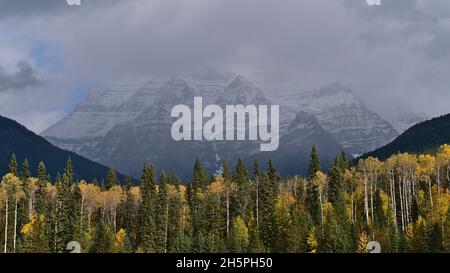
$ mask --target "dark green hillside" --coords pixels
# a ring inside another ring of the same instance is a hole
[[[20,124],[13,120],[0,116],[0,173],[5,174],[8,170],[8,165],[11,155],[15,153],[19,166],[26,157],[30,163],[31,169],[34,175],[40,161],[44,162],[50,175],[54,178],[57,173],[63,171],[68,158],[70,157],[75,167],[75,177],[84,179],[89,181],[95,178],[102,180],[106,175],[109,168],[78,155],[72,152],[66,151],[56,147],[43,138],[30,131]],[[120,174],[119,178],[124,178]]]
[[[365,158],[369,156],[377,157],[381,159],[386,159],[391,155],[400,152],[418,153],[425,152],[434,151],[441,145],[450,143],[450,113],[415,125],[409,129],[390,143],[372,152],[366,154],[361,157]]]

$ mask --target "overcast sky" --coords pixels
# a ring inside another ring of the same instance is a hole
[[[369,107],[380,113],[411,110],[425,112],[431,116],[450,112],[450,0],[382,0],[383,6],[374,7],[367,5],[365,0],[118,0],[82,0],[82,7],[70,7],[62,0],[0,0],[0,114],[17,120],[36,132],[40,132],[66,115],[85,96],[90,85],[143,82],[154,74],[173,74],[206,66],[232,70],[255,79],[264,79],[291,91],[300,91],[317,88],[330,82],[339,81],[349,86],[366,101]]]

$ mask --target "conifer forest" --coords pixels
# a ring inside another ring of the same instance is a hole
[[[44,162],[39,163],[37,170],[31,170],[29,161],[20,162],[12,155],[9,165],[9,172],[3,175],[0,186],[0,239],[1,253],[68,253],[67,244],[72,241],[78,242],[82,252],[99,253],[318,253],[364,253],[369,251],[367,246],[370,241],[379,242],[382,253],[415,252],[450,252],[450,145],[442,145],[438,151],[428,154],[396,154],[383,161],[370,157],[351,162],[344,153],[338,156],[331,166],[321,166],[316,148],[312,147],[308,173],[305,177],[281,177],[277,171],[276,162],[264,162],[265,169],[257,162],[247,167],[242,160],[223,163],[221,175],[213,176],[205,172],[200,161],[194,162],[191,181],[180,181],[175,172],[158,171],[151,165],[144,166],[138,182],[128,176],[121,182],[112,168],[103,180],[86,181],[74,179],[75,165],[68,159],[66,168],[57,177],[49,177]]]

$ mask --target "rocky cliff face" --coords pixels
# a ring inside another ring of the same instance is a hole
[[[214,172],[218,170],[224,159],[233,161],[239,158],[249,161],[255,159],[265,160],[271,157],[276,160],[285,174],[301,173],[306,169],[311,144],[317,144],[325,167],[333,157],[344,149],[353,154],[360,154],[383,145],[393,139],[397,134],[394,128],[385,120],[366,108],[362,101],[353,94],[350,89],[337,84],[325,87],[315,91],[287,96],[279,96],[274,100],[269,99],[257,86],[245,77],[231,73],[218,73],[212,69],[199,73],[168,78],[155,78],[139,88],[129,90],[109,88],[92,91],[86,99],[67,117],[41,134],[54,144],[78,153],[96,161],[113,166],[122,172],[137,176],[145,163],[153,163],[160,169],[175,170],[185,179],[189,178],[194,160],[199,157],[207,170]],[[258,105],[280,103],[280,146],[276,152],[260,153],[260,141],[173,141],[170,130],[174,120],[170,115],[172,107],[177,104],[186,104],[191,107],[195,96],[202,96],[204,104],[217,104],[223,106],[227,104]]]
[[[361,99],[354,94],[351,89],[338,83],[335,83],[316,90],[299,94],[291,94],[278,97],[278,102],[284,106],[288,114],[284,117],[288,119],[300,110],[315,116],[322,127],[336,138],[348,152],[354,155],[359,155],[388,143],[394,139],[398,134],[390,122],[382,118],[374,112],[367,108]],[[283,123],[288,125],[288,120]]]

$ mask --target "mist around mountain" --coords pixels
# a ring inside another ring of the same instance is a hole
[[[56,146],[72,151],[103,164],[116,167],[119,171],[136,176],[140,173],[144,164],[151,163],[161,169],[176,170],[183,179],[189,179],[192,166],[186,163],[199,158],[210,173],[218,172],[223,160],[235,161],[239,158],[248,161],[259,159],[277,158],[286,164],[280,164],[282,175],[303,174],[306,169],[307,157],[312,144],[317,144],[324,164],[329,165],[334,157],[343,151],[356,157],[392,141],[399,134],[392,124],[368,108],[360,98],[349,88],[339,83],[334,83],[312,91],[283,94],[270,98],[248,78],[232,72],[218,72],[212,68],[200,72],[164,78],[155,77],[139,88],[112,87],[92,90],[85,100],[68,116],[41,134]],[[170,129],[174,120],[169,116],[173,105],[184,104],[192,107],[194,96],[202,96],[204,105],[215,104],[222,106],[229,104],[280,105],[280,146],[277,151],[260,153],[258,141],[188,141],[176,142],[171,138]]]

